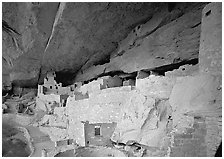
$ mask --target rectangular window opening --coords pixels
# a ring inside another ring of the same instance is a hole
[[[95,136],[100,136],[101,134],[101,127],[99,126],[95,126]]]

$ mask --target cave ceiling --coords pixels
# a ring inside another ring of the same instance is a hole
[[[108,2],[100,3],[52,3],[42,2],[10,3],[4,2],[2,8],[2,17],[5,23],[16,32],[10,33],[3,29],[2,59],[3,63],[3,73],[4,77],[9,76],[10,80],[22,85],[33,85],[42,80],[47,71],[52,70],[64,73],[69,73],[71,79],[75,76],[78,71],[87,69],[93,66],[101,65],[109,62],[111,56],[118,48],[120,42],[127,37],[130,32],[137,26],[145,23],[152,19],[153,15],[163,8],[167,8],[170,13],[175,6],[175,4],[142,2],[136,3],[112,3]],[[191,7],[197,4],[191,5],[184,3],[177,9],[181,10],[181,15],[185,12],[190,11]]]

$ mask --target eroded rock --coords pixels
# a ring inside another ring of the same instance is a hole
[[[178,61],[198,57],[198,41],[200,34],[201,9],[204,3],[178,3],[171,12],[168,11],[166,3],[67,3],[10,3],[3,3],[3,18],[11,27],[16,29],[22,35],[15,39],[4,33],[3,46],[3,56],[5,60],[4,65],[10,70],[6,72],[5,81],[5,85],[12,82],[18,85],[34,85],[38,82],[42,82],[42,75],[51,69],[63,72],[75,73],[79,72],[75,80],[80,81],[88,80],[99,74],[116,70],[122,70],[126,72],[131,72],[145,68],[151,68]],[[118,52],[115,50],[124,50],[123,55],[110,59],[111,52]],[[134,30],[137,36],[127,35]],[[92,66],[95,67],[93,71],[85,71]],[[118,49],[119,42],[121,44],[119,48],[127,48],[129,49]],[[106,62],[111,62],[107,65],[102,65]],[[127,43],[131,48],[122,43]],[[7,79],[10,73],[11,75],[10,79]],[[120,42],[123,40],[128,42]],[[154,50],[158,50],[156,54]],[[152,59],[147,61],[144,59]]]
[[[99,65],[98,67],[91,68],[90,67],[91,71],[85,70],[80,71],[76,76],[75,81],[79,81],[88,80],[89,77],[94,78],[96,72],[100,72],[104,69],[104,73],[110,72],[116,70],[121,70],[128,73],[139,71],[143,69],[153,69],[161,66],[179,62],[196,58],[198,58],[199,47],[200,39],[200,35],[201,13],[204,5],[202,4],[193,8],[191,12],[188,12],[179,17],[175,20],[171,21],[165,25],[158,27],[157,30],[146,36],[142,36],[140,42],[128,49],[127,49],[125,45],[126,51],[122,53],[122,55],[112,58],[111,58],[110,62],[103,65]],[[149,19],[148,23],[142,25],[144,28],[144,32],[147,33],[147,31],[152,29],[152,24]],[[132,37],[133,42],[136,37]],[[161,14],[157,16],[162,16]],[[91,73],[94,72],[94,74]]]

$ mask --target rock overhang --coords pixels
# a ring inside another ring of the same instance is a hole
[[[153,20],[153,16],[159,12],[170,13],[167,19],[161,23],[164,25],[188,12],[193,8],[197,11],[204,3],[178,3],[169,9],[170,6],[166,3],[144,3],[139,3],[3,3],[3,19],[13,28],[21,34],[21,37],[10,41],[3,40],[3,46],[11,46],[3,50],[3,57],[8,63],[12,63],[12,65],[5,64],[7,69],[6,74],[17,74],[16,79],[10,79],[16,86],[27,82],[27,86],[34,85],[43,79],[43,75],[48,71],[52,69],[57,72],[62,73],[64,77],[68,76],[71,84],[75,78],[75,75],[80,76],[80,73],[93,66],[99,66],[112,61],[109,71],[113,71],[117,69],[123,70],[113,59],[111,55],[119,51],[120,44],[123,44],[122,40],[133,36],[128,35],[134,28],[146,24],[150,24],[149,20]],[[29,72],[38,72],[35,78]],[[4,37],[10,39],[8,35],[4,33]],[[126,51],[124,58],[130,53]],[[164,65],[160,61],[157,65]],[[66,81],[65,77],[62,81]],[[159,25],[159,28],[163,26]]]

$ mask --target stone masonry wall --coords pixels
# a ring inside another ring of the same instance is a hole
[[[207,5],[206,5],[202,12],[202,22],[201,31],[200,46],[199,55],[200,71],[203,72],[208,72],[213,74],[217,73],[220,74],[222,70],[222,3],[211,3]]]
[[[206,73],[212,75],[216,79],[215,83],[217,83],[216,88],[213,93],[217,97],[210,102],[211,105],[216,105],[219,109],[215,111],[214,110],[209,113],[206,118],[207,134],[206,133],[207,152],[207,156],[214,156],[219,145],[222,140],[222,83],[222,3],[210,3],[203,9],[202,14],[202,23],[201,32],[200,47],[199,54],[200,70],[202,73]]]
[[[205,118],[198,116],[197,117],[193,117],[194,119],[194,121],[192,127],[188,128],[186,128],[185,132],[180,134],[178,133],[177,132],[174,136],[174,142],[172,146],[170,156],[173,157],[203,157],[207,156],[205,137],[207,132],[205,120]]]
[[[68,97],[67,102],[67,113],[69,121],[69,126],[68,131],[69,137],[76,140],[78,144],[85,146],[84,133],[84,123],[81,122],[89,121],[91,123],[106,123],[117,122],[120,118],[121,107],[122,107],[128,98],[129,94],[131,90],[131,86],[127,86],[125,87],[121,87],[105,89],[103,90],[94,92],[89,94],[89,98],[81,100],[76,100],[75,97]]]
[[[191,76],[182,77],[178,77],[171,94],[169,101],[173,110],[172,116],[173,122],[173,129],[171,137],[171,147],[170,156],[179,156],[203,157],[207,156],[214,157],[218,147],[222,140],[222,91],[221,81],[222,77],[221,66],[222,61],[221,43],[221,3],[210,3],[202,10],[202,18],[201,33],[199,57],[199,73]]]

